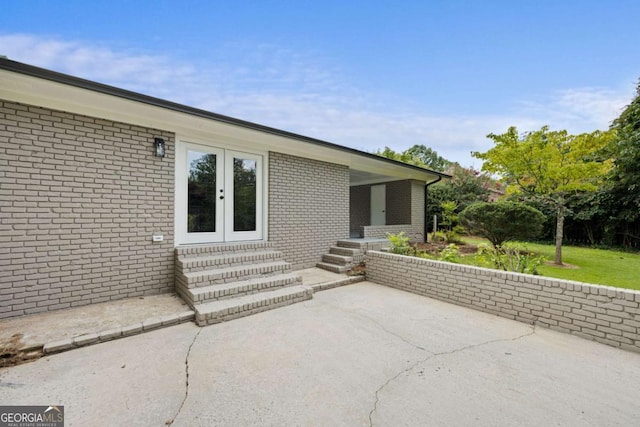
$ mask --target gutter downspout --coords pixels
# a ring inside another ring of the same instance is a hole
[[[428,191],[428,187],[441,181],[442,180],[442,176],[437,176],[439,177],[435,180],[431,182],[425,183],[424,190],[424,241],[427,242],[428,240],[428,234],[427,229],[429,222],[428,218],[427,205]]]

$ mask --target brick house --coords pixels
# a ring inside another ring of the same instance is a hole
[[[425,234],[425,187],[447,176],[338,145],[236,119],[36,67],[0,57],[0,318],[175,290],[193,306],[211,304],[220,299],[270,292],[282,301],[308,298],[294,270],[315,266],[338,241],[352,237],[372,238],[403,230],[417,240]],[[347,263],[355,248],[334,249],[325,262]],[[202,314],[200,323],[209,323]]]

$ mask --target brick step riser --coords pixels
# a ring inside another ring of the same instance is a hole
[[[205,303],[233,298],[248,295],[256,294],[261,292],[274,290],[301,284],[301,282],[295,278],[290,278],[288,279],[247,285],[236,288],[220,290],[213,289],[207,293],[194,295],[192,292],[188,292],[188,298],[192,305],[204,304]]]
[[[358,249],[362,250],[363,249],[363,245],[362,244],[358,242],[346,241],[338,241],[337,243],[337,247],[353,249]]]
[[[188,287],[184,277],[177,279],[175,285],[176,293],[193,309],[194,305],[239,296],[243,294],[250,294],[301,284],[301,276],[290,276],[290,271],[284,274],[290,277],[277,278],[280,274],[267,275],[269,276],[261,275],[243,280],[242,283],[251,280],[255,283],[239,284],[238,289],[246,289],[246,287],[252,287],[260,290],[257,292],[244,292],[233,288],[229,289],[224,286],[242,281],[232,281],[228,283],[220,283],[207,286],[192,287]],[[209,298],[213,295],[221,295],[222,293],[226,296],[215,298]],[[206,288],[212,288],[207,291]]]
[[[214,269],[211,275],[200,278],[196,281],[182,275],[176,277],[176,283],[189,289],[215,285],[219,285],[231,283],[239,281],[254,279],[264,277],[268,277],[281,274],[286,274],[291,272],[291,266],[287,265],[267,269],[261,268],[255,270],[251,272],[243,271],[230,274],[228,273],[223,275],[215,273]]]
[[[282,259],[282,254],[278,252],[247,253],[242,254],[236,254],[230,257],[222,256],[210,259],[206,259],[205,257],[197,258],[178,259],[176,262],[176,271],[183,274],[202,271],[211,270],[218,268],[226,268],[238,266],[258,264],[268,262],[274,262]]]
[[[363,254],[362,250],[358,249],[357,249],[338,247],[335,246],[330,248],[329,252],[330,254],[355,257],[353,256],[356,256],[363,255]]]
[[[364,254],[360,254],[362,255],[354,256],[353,259],[353,264],[355,265],[365,261],[366,257]]]
[[[219,312],[209,313],[202,313],[196,312],[196,322],[198,326],[203,326],[210,325],[250,315],[269,310],[304,301],[312,298],[312,291],[307,291],[265,300],[241,306],[227,308]]]
[[[346,272],[350,270],[351,266],[344,266],[323,262],[315,264],[317,268],[319,268],[332,272],[341,274]]]
[[[322,262],[332,264],[344,266],[350,266],[353,262],[353,258],[351,257],[345,257],[340,255],[336,255],[326,254],[322,256]]]
[[[175,250],[176,256],[181,258],[200,257],[237,253],[252,252],[271,249],[275,246],[272,242],[253,242],[249,243],[220,244],[204,245],[194,245],[178,247]]]
[[[338,247],[356,249],[360,250],[364,253],[369,250],[380,250],[383,248],[389,247],[391,245],[387,239],[375,239],[373,240],[356,241],[354,240],[341,240],[336,243],[337,248]]]

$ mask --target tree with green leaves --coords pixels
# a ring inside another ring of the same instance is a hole
[[[615,221],[618,233],[622,235],[622,244],[626,246],[633,246],[633,241],[637,245],[640,240],[640,236],[633,232],[634,226],[637,231],[640,220],[640,81],[636,88],[636,94],[631,103],[627,105],[619,117],[613,121],[611,128],[616,134],[612,148],[612,154],[615,158],[614,165],[609,176],[610,187],[606,191],[613,203],[612,210],[612,219]]]
[[[437,215],[440,222],[447,221],[442,203],[453,202],[455,206],[454,214],[458,213],[467,206],[478,201],[488,201],[491,191],[501,192],[502,186],[488,174],[480,172],[471,167],[466,168],[455,162],[451,162],[438,155],[436,151],[423,145],[415,145],[400,153],[387,147],[383,150],[378,150],[375,154],[395,160],[438,171],[451,175],[451,179],[444,180],[429,187],[427,198],[427,211],[430,216]],[[458,222],[454,220],[451,226],[452,230]]]
[[[462,225],[471,232],[486,238],[490,241],[494,248],[499,249],[505,241],[533,238],[538,236],[542,230],[545,219],[545,215],[538,210],[523,203],[507,201],[481,202],[470,205],[461,212],[458,217]]]
[[[488,201],[493,189],[498,195],[501,190],[501,185],[487,174],[483,173],[472,168],[465,168],[454,162],[445,172],[451,175],[451,179],[441,181],[429,187],[427,197],[427,210],[430,216],[437,215],[441,223],[444,219],[444,211],[441,205],[446,202],[455,202],[456,205],[455,212],[458,213],[468,206],[476,202]]]
[[[440,204],[442,211],[440,224],[444,229],[445,241],[448,243],[460,243],[460,233],[464,231],[461,227],[458,226],[458,212],[457,214],[458,204],[454,201],[445,201]]]
[[[438,155],[436,151],[423,145],[417,145],[417,144],[402,152],[397,152],[388,147],[381,151],[379,150],[374,154],[387,158],[440,172],[444,172],[452,163]]]
[[[374,153],[379,156],[405,163],[410,164],[421,167],[426,168],[426,165],[419,158],[415,158],[405,150],[404,152],[397,152],[388,147],[385,147],[384,150],[379,150]]]
[[[442,172],[446,171],[447,169],[452,163],[439,155],[436,151],[424,145],[417,145],[417,144],[403,152],[409,155],[414,159],[418,159],[428,168],[435,171]]]
[[[477,170],[472,167],[463,167],[454,162],[447,171],[453,178],[448,182],[454,190],[455,196],[453,200],[457,202],[458,206],[458,212],[462,210],[469,205],[476,202],[489,200],[492,190],[500,191],[502,186],[494,179],[490,175]]]
[[[604,153],[611,143],[615,133],[610,131],[605,132],[599,131],[577,135],[570,135],[566,130],[552,131],[545,125],[540,130],[519,134],[516,127],[510,127],[506,133],[487,135],[496,145],[485,153],[473,152],[473,156],[484,161],[483,170],[490,173],[500,175],[508,186],[506,192],[519,192],[552,205],[556,213],[555,252],[555,264],[562,265],[562,246],[567,197],[578,191],[596,191],[611,168],[612,162]]]

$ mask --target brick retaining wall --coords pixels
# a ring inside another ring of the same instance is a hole
[[[367,277],[369,281],[527,323],[546,327],[640,353],[640,292],[610,287],[474,267],[373,251],[368,251],[367,256]]]

